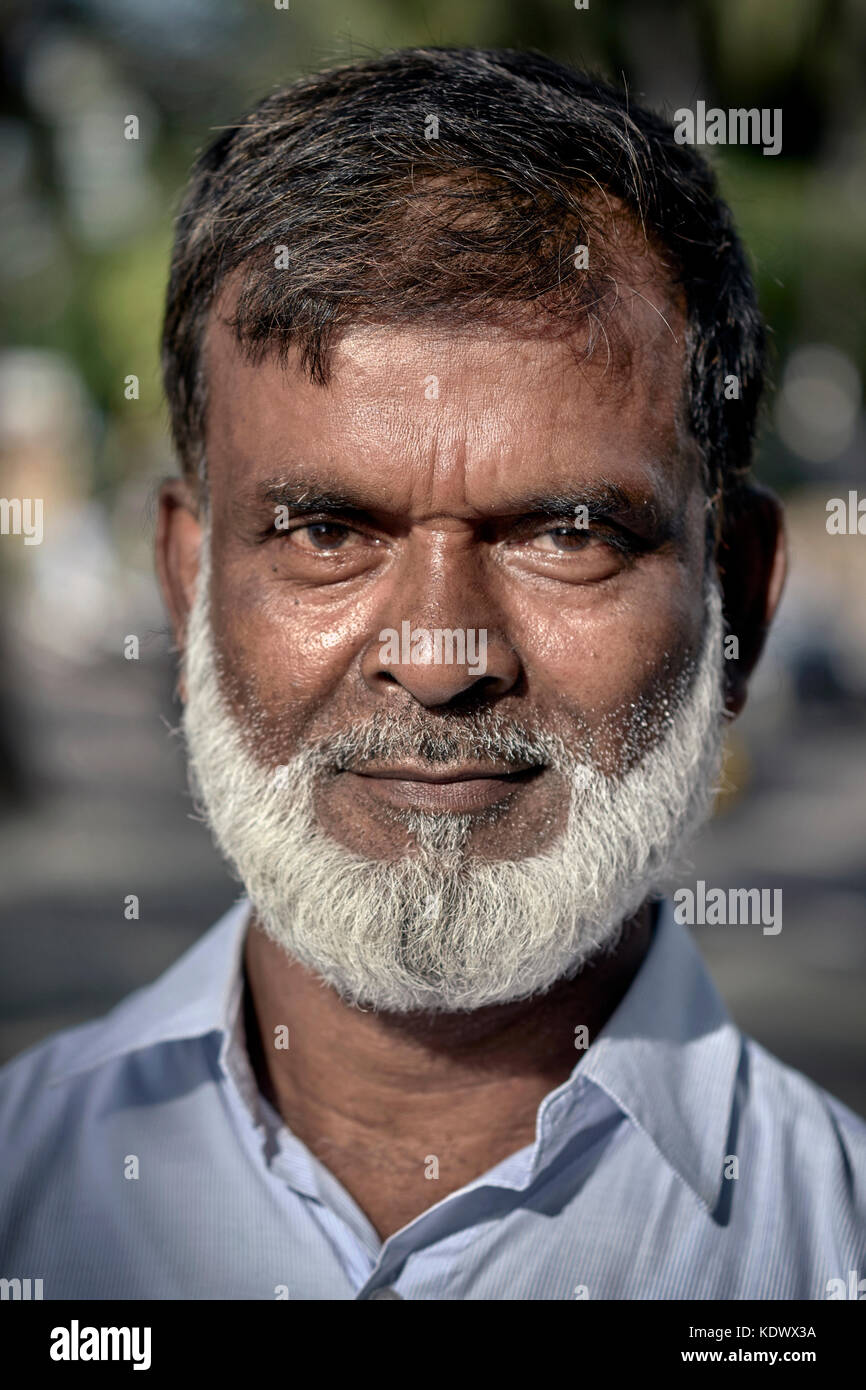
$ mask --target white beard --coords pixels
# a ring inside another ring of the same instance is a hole
[[[721,765],[723,739],[722,604],[715,579],[707,581],[705,630],[700,658],[651,708],[624,714],[618,729],[632,747],[652,745],[618,777],[602,774],[592,763],[589,738],[582,762],[559,739],[493,716],[449,718],[447,729],[422,711],[374,718],[347,733],[304,747],[279,771],[258,761],[222,692],[208,611],[209,555],[205,536],[196,598],[190,617],[185,658],[187,701],[183,720],[192,786],[219,848],[244,886],[266,935],[354,1005],[396,1013],[469,1011],[542,993],[561,979],[574,976],[593,956],[616,947],[624,926],[645,901],[669,882],[685,846],[710,813]],[[420,752],[435,762],[484,757],[541,759],[560,772],[571,789],[566,829],[554,844],[540,853],[516,860],[481,859],[466,846],[483,816],[414,812],[393,813],[414,838],[414,851],[392,860],[369,858],[345,848],[322,829],[313,806],[317,778],[371,756],[384,763]]]

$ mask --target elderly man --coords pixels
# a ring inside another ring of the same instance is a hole
[[[743,252],[709,170],[664,122],[603,85],[534,54],[414,49],[309,77],[269,97],[199,158],[178,224],[164,334],[165,380],[183,475],[162,489],[157,566],[182,660],[183,725],[198,802],[247,896],[164,977],[99,1022],[49,1040],[4,1071],[4,1270],[44,1277],[44,1297],[271,1299],[819,1299],[863,1262],[864,1126],[851,1112],[738,1033],[662,892],[713,803],[726,721],[737,715],[784,582],[779,506],[747,476],[763,366],[763,330]]]

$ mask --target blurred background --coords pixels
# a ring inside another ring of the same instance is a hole
[[[569,0],[287,0],[286,9],[262,0],[10,0],[2,22],[0,293],[0,496],[44,498],[44,542],[0,535],[0,1017],[0,1061],[58,1029],[93,1017],[170,964],[237,896],[186,796],[170,642],[151,567],[155,481],[173,469],[158,374],[158,336],[175,207],[195,151],[274,85],[332,62],[410,43],[530,47],[627,83],[633,98],[669,112],[702,100],[714,106],[783,108],[782,153],[722,146],[710,151],[752,256],[776,357],[757,470],[788,506],[793,569],[778,624],[729,748],[729,789],[694,851],[694,877],[716,887],[782,888],[783,930],[771,937],[752,925],[692,929],[737,1022],[759,1041],[866,1116],[863,1058],[866,962],[866,535],[828,535],[826,502],[866,488],[863,376],[866,365],[866,4],[859,0],[593,0],[581,11]],[[139,897],[140,918],[127,921],[123,904],[131,893]]]

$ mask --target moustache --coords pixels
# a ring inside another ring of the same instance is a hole
[[[574,761],[575,754],[568,749],[560,736],[491,714],[431,716],[414,712],[406,712],[398,716],[379,711],[364,722],[341,732],[325,736],[306,746],[306,751],[314,757],[320,767],[334,771],[357,771],[369,762],[384,766],[402,759],[419,759],[432,765],[491,761],[500,764],[565,767]]]

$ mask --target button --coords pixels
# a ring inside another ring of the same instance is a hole
[[[374,1290],[367,1296],[368,1300],[397,1300],[404,1301],[402,1296],[393,1288],[386,1286]]]

